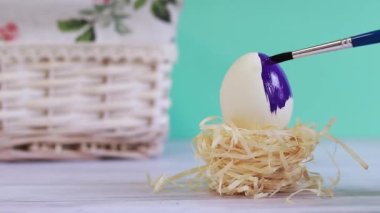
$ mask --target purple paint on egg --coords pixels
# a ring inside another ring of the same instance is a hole
[[[284,107],[287,100],[292,97],[292,93],[286,76],[284,72],[281,67],[277,64],[272,62],[268,56],[262,53],[258,53],[261,60],[262,70],[262,74],[261,74],[263,82],[265,94],[268,102],[269,101],[271,113],[276,113],[278,109],[280,109]]]

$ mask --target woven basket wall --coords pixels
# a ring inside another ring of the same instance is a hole
[[[160,46],[134,46],[122,45],[77,44],[73,45],[47,45],[43,46],[31,45],[0,45],[0,160],[24,160],[37,159],[42,160],[108,158],[143,158],[155,156],[161,152],[164,141],[168,131],[168,109],[170,102],[168,94],[171,83],[170,76],[171,69],[176,57],[176,49],[174,45]]]

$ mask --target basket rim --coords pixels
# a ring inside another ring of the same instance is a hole
[[[75,43],[66,43],[44,42],[30,42],[26,43],[18,42],[3,42],[5,43],[0,43],[0,48],[9,47],[66,47],[70,46],[77,47],[107,47],[105,46],[112,47],[120,46],[137,47],[171,47],[176,46],[176,43],[125,43],[121,42],[109,43],[93,43],[89,42]]]
[[[87,57],[102,58],[106,57],[117,58],[126,58],[133,59],[137,58],[142,59],[149,60],[153,59],[159,61],[175,62],[177,58],[177,47],[174,43],[170,44],[96,44],[92,43],[70,44],[15,44],[9,43],[9,44],[0,44],[0,60],[3,60],[7,58],[16,58],[20,59],[25,58],[38,58],[45,57],[49,58],[62,57],[78,57],[82,58]]]

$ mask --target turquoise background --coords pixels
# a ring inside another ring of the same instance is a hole
[[[219,88],[225,73],[231,64],[242,54],[252,51],[260,51],[270,55],[286,51],[294,50],[373,30],[380,29],[380,1],[374,0],[359,1],[333,0],[306,1],[302,0],[272,1],[242,0],[186,0],[178,29],[179,60],[174,69],[173,76],[171,119],[171,139],[188,139],[198,134],[198,123],[204,118],[211,115],[220,115],[219,102]],[[379,138],[380,134],[380,63],[380,45],[370,46],[319,55],[287,62],[282,64],[292,87],[295,104],[292,125],[297,117],[303,121],[315,123],[321,128],[334,116],[338,119],[332,131],[337,137],[354,138]]]

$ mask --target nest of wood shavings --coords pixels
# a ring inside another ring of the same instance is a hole
[[[200,123],[201,133],[194,139],[195,154],[204,161],[205,165],[191,169],[170,177],[162,176],[155,181],[150,181],[155,192],[160,191],[166,185],[184,177],[192,175],[206,180],[210,189],[222,195],[243,195],[257,198],[268,197],[280,192],[292,193],[288,196],[288,200],[296,194],[303,191],[310,191],[319,196],[333,196],[333,190],[339,179],[339,168],[336,179],[332,180],[330,186],[324,188],[323,177],[317,173],[308,170],[305,164],[313,159],[312,153],[319,143],[321,136],[339,145],[351,155],[365,170],[369,166],[349,147],[328,133],[333,121],[328,124],[322,131],[318,131],[314,128],[303,124],[299,122],[292,128],[280,129],[271,127],[254,130],[241,129],[224,123],[212,123],[216,118],[211,116]]]

